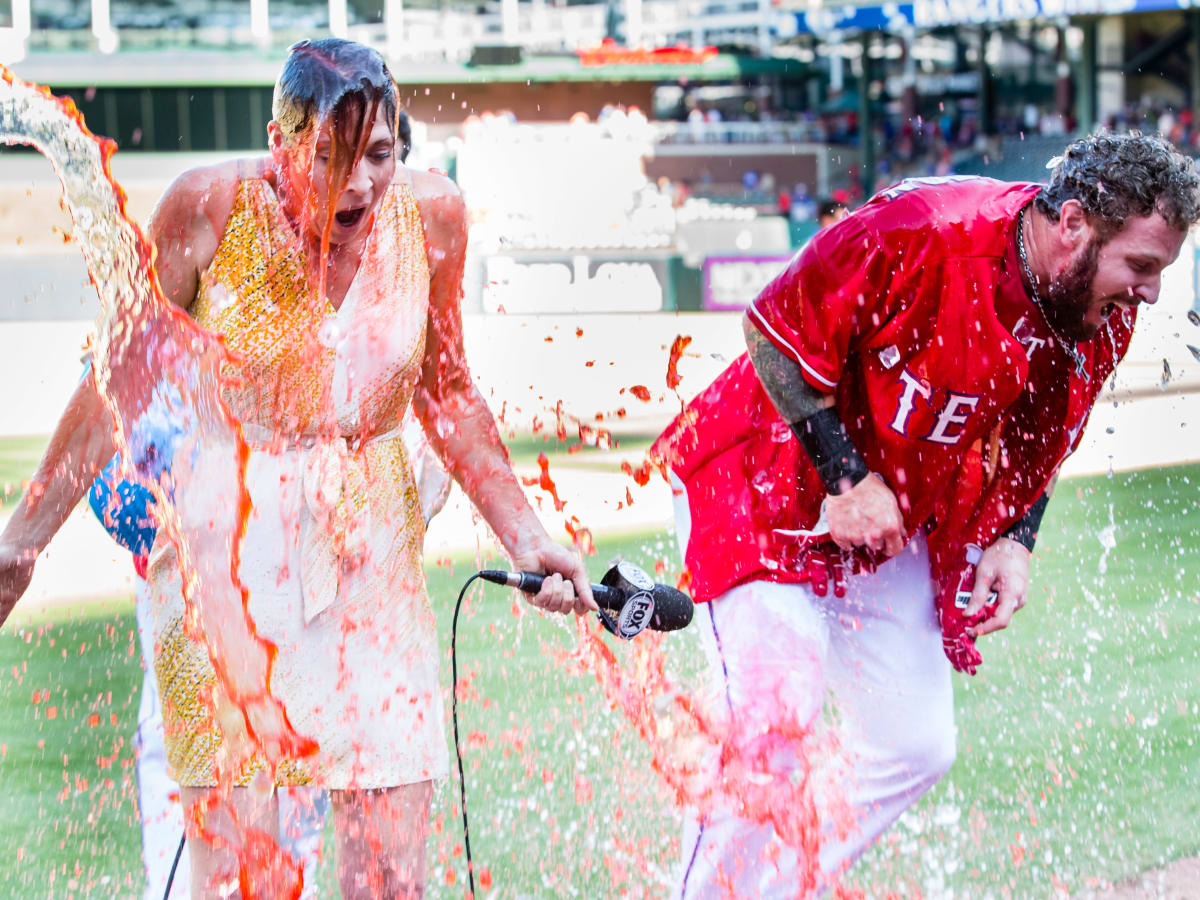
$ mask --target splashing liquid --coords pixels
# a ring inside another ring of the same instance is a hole
[[[268,689],[276,647],[259,636],[247,609],[248,592],[239,580],[239,548],[251,505],[245,479],[249,449],[222,393],[232,387],[233,359],[223,343],[165,300],[152,270],[153,247],[124,213],[124,193],[111,177],[109,160],[116,146],[89,133],[73,105],[4,73],[0,93],[0,141],[33,145],[47,157],[62,180],[77,239],[102,302],[94,350],[97,385],[116,422],[117,442],[129,460],[139,460],[159,421],[187,422],[187,434],[157,468],[138,473],[156,495],[161,528],[179,555],[190,634],[206,643],[223,697],[244,711],[243,734],[226,731],[222,789],[190,812],[205,839],[232,847],[241,863],[235,878],[243,896],[298,897],[302,875],[266,833],[241,824],[228,797],[234,774],[254,755],[273,763],[315,755],[318,746],[293,730],[283,707]],[[809,724],[776,719],[747,737],[745,727],[712,718],[667,673],[661,635],[644,634],[637,643],[615,649],[581,619],[572,656],[576,670],[592,675],[625,723],[617,732],[632,732],[649,752],[656,786],[632,778],[621,800],[634,810],[650,795],[704,812],[718,806],[736,808],[753,821],[770,824],[801,857],[799,894],[819,883],[818,850],[824,835],[819,819],[832,816],[838,835],[854,827],[813,768],[837,754],[830,735],[815,735]],[[604,857],[612,888],[630,884],[637,870],[621,860],[647,859],[643,840],[617,838],[618,852]],[[315,268],[315,303],[324,304],[329,236],[339,186],[332,183]],[[319,318],[303,348],[315,357],[345,337]],[[496,738],[526,760],[527,778],[538,778],[527,732],[515,729]],[[770,774],[769,757],[785,748],[802,752],[801,764],[787,777]],[[679,387],[678,363],[692,339],[679,335],[670,348],[666,381],[672,391]],[[562,513],[563,505],[542,454],[535,482]],[[588,554],[592,535],[575,516],[564,522],[576,545]],[[580,775],[573,784],[577,804],[591,816],[592,784]],[[446,332],[445,347],[460,325],[455,316],[435,317],[434,327]],[[608,442],[607,433],[579,422],[581,442]],[[297,212],[302,234],[318,213],[308,192],[309,204]],[[648,463],[636,472],[625,462],[621,466],[641,486],[651,478]],[[449,372],[466,370],[448,353],[438,364]],[[219,312],[231,307],[238,298],[218,294],[213,300]],[[556,433],[566,436],[561,402],[555,409]],[[650,389],[638,384],[629,391],[642,402],[650,400]],[[486,891],[493,876],[485,867],[478,876]],[[251,872],[265,873],[266,885],[250,883]],[[552,768],[541,770],[542,781],[553,780]],[[447,884],[454,881],[454,868],[446,867]],[[444,826],[438,819],[432,829],[439,836]]]
[[[734,717],[714,714],[670,676],[666,668],[662,634],[647,632],[629,646],[628,658],[621,660],[597,630],[579,624],[578,668],[590,672],[640,740],[651,750],[650,765],[675,807],[695,809],[701,817],[717,810],[736,810],[740,819],[773,827],[783,846],[796,854],[794,896],[805,898],[828,883],[819,866],[819,851],[824,840],[846,838],[858,826],[843,793],[847,774],[839,768],[841,753],[834,730],[818,728],[815,720],[793,716],[796,703],[786,684],[764,667],[753,704]],[[746,857],[734,865],[772,867],[769,847],[764,858]],[[779,766],[781,756],[795,760],[790,766]],[[797,656],[797,666],[804,668],[803,658]]]
[[[220,393],[230,382],[223,369],[232,359],[218,340],[165,300],[152,267],[154,247],[125,213],[125,193],[111,176],[110,162],[116,144],[91,134],[71,100],[54,98],[47,89],[22,82],[0,66],[0,142],[31,145],[46,156],[63,185],[65,205],[74,222],[74,239],[84,256],[101,308],[92,349],[95,385],[114,419],[116,442],[128,461],[146,460],[148,422],[161,415],[188,428],[163,467],[143,467],[136,477],[154,493],[160,529],[179,556],[189,634],[206,645],[217,680],[216,689],[244,712],[241,733],[226,733],[227,769],[234,771],[257,751],[268,760],[312,755],[317,745],[294,730],[283,707],[268,688],[276,647],[259,636],[247,610],[248,594],[239,579],[239,547],[250,507],[244,476],[249,451]],[[263,847],[260,835],[236,824],[223,838],[261,858],[278,859],[278,848]],[[273,896],[298,896],[300,884],[282,880],[273,887]]]

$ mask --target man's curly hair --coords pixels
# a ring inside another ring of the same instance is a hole
[[[1179,152],[1163,139],[1133,132],[1126,134],[1100,134],[1089,136],[1071,143],[1055,166],[1049,184],[1036,198],[1037,209],[1054,221],[1058,221],[1063,204],[1072,198],[1080,203],[1102,241],[1106,241],[1118,232],[1129,218],[1146,216],[1157,211],[1171,227],[1184,232],[1200,220],[1200,178],[1194,161]]]

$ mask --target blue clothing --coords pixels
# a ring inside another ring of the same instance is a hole
[[[88,497],[91,508],[108,532],[118,544],[136,556],[143,556],[148,554],[154,541],[157,529],[152,510],[154,502],[151,492],[141,484],[118,478],[121,458],[118,453],[105,467],[90,489]]]
[[[122,457],[119,452],[105,467],[89,491],[89,503],[93,511],[115,541],[136,556],[148,555],[158,530],[153,513],[154,500],[151,491],[142,484],[119,478]],[[158,482],[169,468],[175,452],[184,437],[184,431],[176,423],[181,420],[191,420],[179,391],[168,383],[160,383],[154,389],[149,407],[134,421],[129,440],[134,467],[141,476]],[[91,357],[85,362],[84,379],[91,374]]]

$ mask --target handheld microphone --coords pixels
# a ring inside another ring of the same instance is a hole
[[[607,629],[619,637],[631,639],[648,627],[658,631],[673,631],[686,627],[692,619],[694,606],[690,597],[670,586],[654,583],[642,569],[627,561],[622,561],[608,571],[599,585],[591,584],[593,596],[601,609],[618,613],[614,626],[601,617]],[[493,583],[514,587],[528,594],[536,594],[542,586],[544,576],[523,572],[484,570],[479,576]]]

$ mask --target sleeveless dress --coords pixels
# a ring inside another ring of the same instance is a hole
[[[225,396],[251,448],[246,480],[253,508],[243,541],[240,572],[257,632],[278,647],[270,685],[298,733],[320,744],[316,756],[286,761],[276,769],[276,783],[341,789],[390,787],[446,776],[447,758],[437,666],[436,628],[421,569],[425,522],[401,430],[423,361],[430,279],[419,208],[410,182],[394,182],[379,204],[357,273],[338,311],[311,291],[302,247],[268,183],[247,177],[239,183],[234,206],[190,313],[200,325],[221,334],[239,360],[239,381]],[[185,633],[181,580],[173,548],[161,540],[152,553],[148,577],[155,624],[155,669],[162,700],[169,771],[184,786],[215,785],[215,762],[223,739],[218,719],[204,700],[216,679],[205,648]],[[245,785],[264,764],[258,759],[244,767],[236,781]]]

